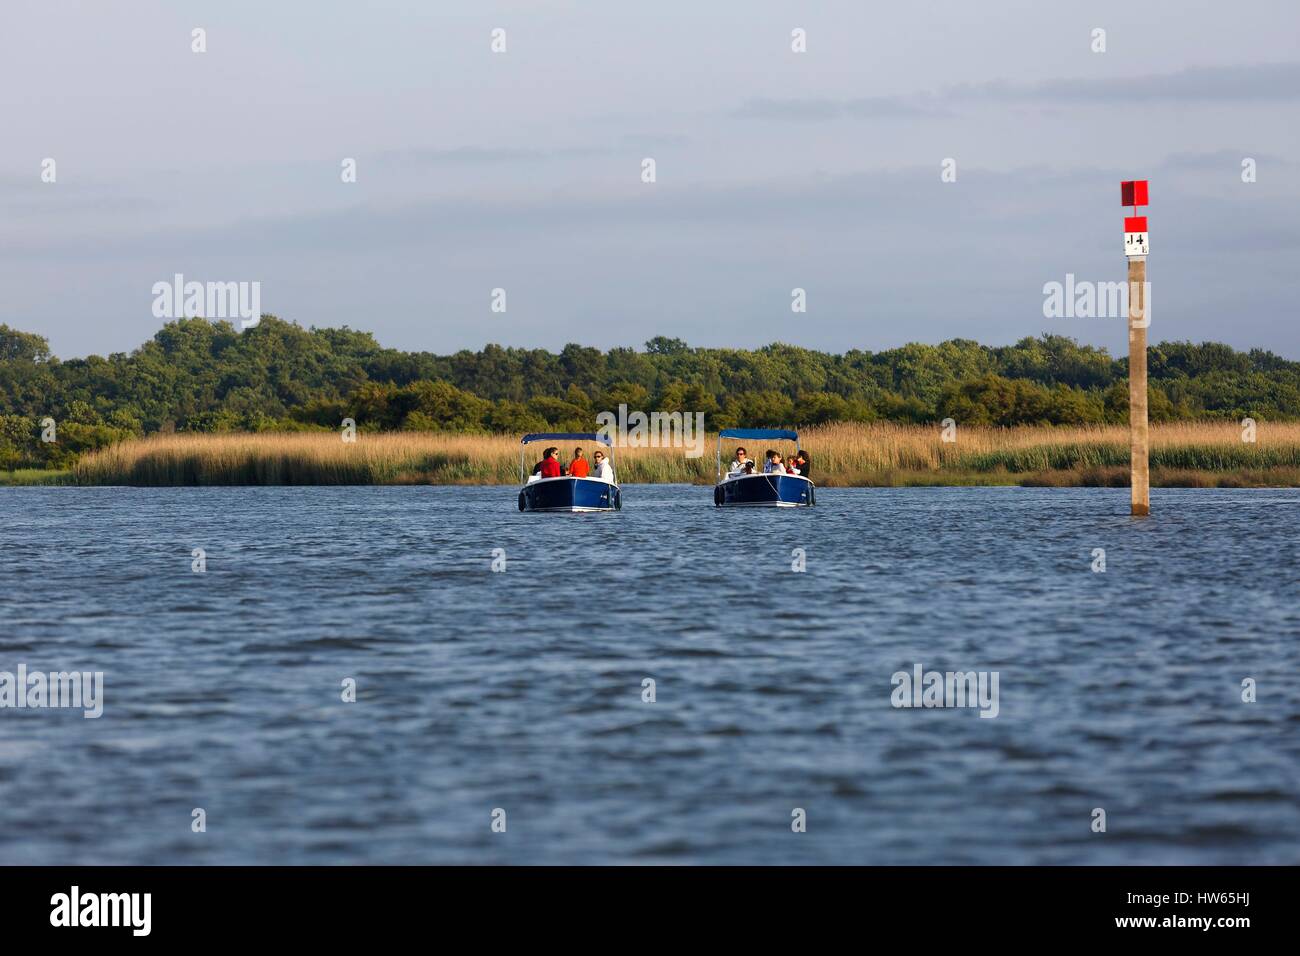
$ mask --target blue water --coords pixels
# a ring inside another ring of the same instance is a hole
[[[0,669],[104,671],[104,715],[96,721],[71,710],[0,710],[0,863],[1300,863],[1300,491],[1156,490],[1150,520],[1128,518],[1126,489],[823,489],[813,511],[715,511],[709,488],[627,486],[617,515],[520,515],[513,488],[0,489]],[[891,674],[923,668],[999,672],[999,716],[964,708],[894,709]],[[207,573],[191,571],[191,549],[206,550]],[[806,810],[807,833],[791,832],[793,808]],[[1257,681],[1257,702],[1242,702],[1242,679]],[[792,548],[806,549],[806,572],[792,572]],[[1091,832],[1094,807],[1106,810],[1106,833]],[[356,679],[357,702],[341,701],[343,679]],[[206,833],[191,832],[193,809],[206,811]],[[1093,573],[1093,548],[1106,549],[1106,572]],[[505,810],[506,832],[491,832],[493,809]],[[493,548],[505,549],[505,572],[491,571]],[[656,701],[642,702],[643,678],[655,680]]]

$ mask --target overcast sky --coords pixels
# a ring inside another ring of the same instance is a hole
[[[1045,319],[1044,282],[1123,279],[1121,179],[1149,178],[1153,339],[1220,340],[1300,358],[1300,160],[1300,5],[1293,0],[1061,2],[1005,0],[901,3],[656,0],[652,3],[435,0],[345,2],[4,0],[0,15],[0,322],[46,335],[61,358],[134,349],[158,330],[151,288],[159,280],[260,281],[263,310],[303,324],[371,329],[386,346],[445,352],[492,343],[536,347],[637,345],[657,334],[704,346],[756,346],[777,340],[836,352],[963,337],[997,345],[1049,331],[1124,352],[1123,319]],[[792,288],[807,289],[807,314],[790,312]],[[191,52],[193,28],[206,29],[207,53]],[[357,183],[340,181],[345,157],[356,158]],[[495,287],[506,289],[507,312],[489,311]],[[506,53],[491,52],[492,29],[506,30]],[[956,159],[957,182],[941,182],[941,162]],[[57,183],[41,182],[43,159],[56,160]],[[791,51],[793,29],[807,31],[807,53]],[[641,182],[643,158],[655,159],[657,182]],[[1257,161],[1257,182],[1242,182],[1244,158]],[[1106,52],[1093,53],[1093,29],[1106,29]]]

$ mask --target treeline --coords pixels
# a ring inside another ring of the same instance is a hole
[[[957,338],[937,345],[911,344],[885,351],[830,354],[778,343],[754,350],[692,348],[679,339],[653,338],[641,348],[596,349],[570,344],[559,352],[496,346],[444,355],[382,348],[370,332],[306,328],[267,315],[259,326],[240,333],[229,323],[190,318],[170,323],[132,353],[58,360],[43,337],[0,326],[0,469],[65,466],[81,452],[131,435],[177,431],[221,432],[337,428],[345,416],[362,428],[516,433],[533,430],[590,430],[599,410],[704,411],[709,429],[882,420],[915,423],[951,418],[968,425],[1121,423],[1127,415],[1127,360],[1051,334],[996,348]],[[1215,419],[1300,420],[1300,364],[1259,349],[1241,353],[1223,344],[1155,344],[1149,354],[1152,420]],[[43,417],[56,422],[58,442],[41,442]]]

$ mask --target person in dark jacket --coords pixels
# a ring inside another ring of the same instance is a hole
[[[799,474],[804,477],[811,479],[811,467],[809,458],[806,452],[802,449],[797,452],[796,459]]]

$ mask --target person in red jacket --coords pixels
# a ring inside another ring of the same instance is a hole
[[[554,447],[550,447],[544,450],[544,456],[541,464],[540,473],[542,478],[561,477],[562,471],[559,460],[556,456],[558,453],[558,448]]]
[[[576,477],[588,477],[590,473],[590,467],[589,462],[585,459],[583,449],[577,446],[574,450],[574,457],[568,468],[568,475]]]

